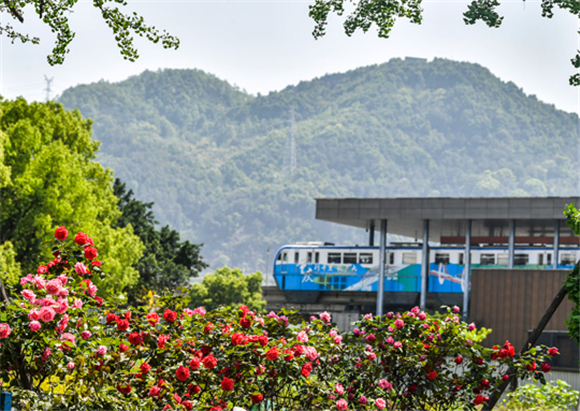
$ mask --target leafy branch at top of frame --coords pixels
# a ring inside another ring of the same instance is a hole
[[[343,16],[345,12],[345,4],[350,4],[355,8],[345,19],[343,25],[346,35],[351,36],[358,28],[366,33],[374,24],[377,28],[379,38],[388,38],[397,18],[408,18],[412,23],[421,24],[423,10],[421,6],[422,0],[315,0],[314,4],[309,7],[309,15],[316,23],[312,34],[316,40],[325,35],[329,15],[334,13],[339,16]],[[501,5],[500,0],[472,0],[463,16],[465,24],[472,25],[481,19],[488,27],[499,28],[504,18],[495,9]],[[542,17],[552,18],[554,6],[564,10],[580,18],[580,0],[541,0]],[[569,79],[570,86],[580,86],[580,49],[571,62],[576,71]]]
[[[79,0],[26,0],[18,2],[13,0],[2,0],[0,4],[0,13],[7,13],[20,23],[24,23],[24,6],[33,5],[37,16],[47,25],[56,36],[55,45],[47,59],[50,65],[62,64],[70,50],[70,44],[75,36],[69,24],[68,15]],[[99,10],[106,23],[114,33],[117,44],[124,59],[135,61],[139,56],[138,52],[134,45],[133,33],[145,38],[154,43],[161,43],[163,47],[177,49],[179,45],[179,39],[170,35],[165,31],[161,32],[154,27],[146,25],[143,17],[136,13],[128,14],[115,7],[108,6],[107,3],[116,3],[122,6],[127,6],[127,2],[123,0],[93,0],[93,6]],[[31,37],[18,31],[10,23],[0,25],[0,35],[4,35],[14,42],[18,40],[23,43],[30,42],[37,45],[41,40],[37,37]]]

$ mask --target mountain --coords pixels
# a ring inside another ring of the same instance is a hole
[[[167,70],[143,73],[119,83],[102,82],[67,89],[59,99],[68,110],[78,108],[84,116],[94,119],[94,138],[102,142],[98,160],[135,191],[137,199],[155,202],[154,211],[158,220],[180,231],[182,238],[205,244],[202,253],[213,269],[226,265],[247,271],[265,271],[279,245],[296,241],[325,240],[344,244],[367,243],[367,233],[314,220],[314,198],[327,197],[502,196],[562,196],[578,194],[578,115],[563,112],[530,96],[511,82],[502,82],[483,66],[440,59],[431,61],[394,59],[387,63],[325,76],[261,96],[252,96],[211,75],[198,70]]]

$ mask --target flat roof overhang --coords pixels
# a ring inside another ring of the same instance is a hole
[[[560,226],[560,238],[572,237],[570,243],[578,243],[574,238],[580,240],[567,226],[563,212],[566,205],[573,203],[580,207],[580,196],[575,197],[491,198],[368,198],[316,199],[316,219],[360,228],[369,229],[374,226],[375,230],[379,230],[381,220],[387,219],[387,232],[415,239],[422,239],[424,221],[429,219],[429,241],[438,242],[453,237],[458,238],[466,236],[466,220],[472,220],[472,237],[503,238],[508,237],[510,220],[515,220],[515,234],[517,243],[519,238],[540,237],[553,237],[557,220]],[[561,241],[563,245],[570,241]]]

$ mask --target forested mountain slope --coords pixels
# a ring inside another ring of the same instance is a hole
[[[168,70],[148,72],[115,84],[103,82],[75,87],[64,92],[60,100],[68,109],[78,108],[84,116],[94,119],[94,138],[102,142],[98,159],[134,190],[138,199],[155,202],[154,211],[159,221],[180,231],[184,239],[205,243],[202,253],[212,269],[227,265],[247,270],[266,270],[267,248],[272,256],[280,244],[303,240],[322,240],[353,244],[366,242],[366,233],[314,221],[314,198],[358,196],[379,197],[416,196],[553,196],[578,194],[578,116],[558,110],[523,93],[515,84],[502,82],[480,65],[437,59],[431,62],[394,59],[387,63],[323,77],[262,96],[253,96],[199,70]],[[295,139],[295,168],[290,148],[291,129]]]

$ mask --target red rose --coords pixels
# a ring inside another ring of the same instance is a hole
[[[456,361],[454,362],[458,365],[462,363],[463,359],[461,356],[457,356],[454,361]]]
[[[120,343],[119,346],[120,352],[123,353],[127,351],[129,347],[127,345]]]
[[[266,358],[272,361],[276,360],[278,358],[279,354],[278,350],[276,347],[272,347],[266,354]]]
[[[146,318],[151,326],[156,326],[159,320],[159,317],[157,313],[156,312],[152,312],[148,314],[147,314]]]
[[[548,353],[550,356],[554,356],[558,355],[559,351],[558,353],[558,348],[554,347],[552,347],[548,349]]]
[[[128,329],[129,327],[129,321],[128,321],[125,319],[119,319],[117,322],[117,329],[121,331],[124,331]]]
[[[231,338],[232,345],[236,346],[239,345],[244,345],[246,338],[243,333],[234,333]]]
[[[110,324],[114,322],[117,322],[119,318],[118,317],[118,316],[113,313],[108,313],[106,316],[106,320],[107,324]]]
[[[268,343],[268,337],[265,335],[260,335],[258,338],[258,340],[261,346],[263,347],[267,345]]]
[[[240,321],[240,325],[244,328],[250,328],[251,326],[251,320],[247,318],[242,318]]]
[[[489,380],[485,379],[483,379],[480,383],[481,387],[485,388],[489,387],[490,384]]]
[[[530,364],[526,365],[526,369],[529,371],[531,371],[535,370],[537,366],[536,367],[536,363],[535,361]]]
[[[74,238],[75,243],[82,246],[88,243],[88,235],[84,233],[80,232]]]
[[[54,235],[56,239],[60,241],[64,241],[67,237],[68,236],[68,232],[66,228],[62,226],[61,226],[57,228]]]
[[[95,298],[96,305],[99,307],[102,306],[103,302],[103,299],[101,297],[97,296]]]
[[[201,361],[201,360],[199,357],[195,356],[190,360],[189,364],[192,369],[195,370],[199,368]]]
[[[543,363],[541,366],[542,371],[546,373],[550,372],[551,371],[551,367],[549,363]]]
[[[89,246],[90,247],[85,248],[84,255],[86,259],[91,260],[92,260],[97,257],[98,253],[97,249]]]
[[[416,391],[418,388],[416,384],[410,384],[409,387],[409,391],[412,392]]]
[[[210,353],[211,351],[211,347],[207,346],[209,345],[204,345],[201,347],[201,351],[203,355],[206,355]]]
[[[48,273],[48,269],[47,266],[41,265],[37,268],[37,274],[41,275],[44,274]]]
[[[168,322],[174,322],[177,318],[177,313],[168,309],[164,312],[163,317],[163,319]]]
[[[473,402],[475,405],[479,405],[483,403],[484,401],[484,397],[481,395],[477,395]]]
[[[180,366],[176,371],[176,378],[181,381],[185,381],[189,378],[190,372],[188,367]]]
[[[509,379],[509,375],[508,374],[504,374],[502,377],[502,379],[504,382],[508,380]]]
[[[435,379],[437,375],[437,372],[435,371],[433,371],[431,372],[427,375],[427,377],[430,381],[431,380]]]
[[[202,360],[203,363],[205,368],[210,369],[214,368],[217,364],[217,359],[210,354]]]
[[[209,322],[208,323],[204,328],[203,332],[206,333],[210,333],[214,326],[213,323]]]
[[[133,345],[140,345],[142,340],[140,334],[136,332],[132,332],[134,333],[129,334],[128,338],[129,342]]]
[[[234,386],[234,381],[226,377],[224,377],[221,382],[221,386],[223,390],[228,391],[229,391],[233,390]]]
[[[133,388],[129,385],[122,386],[118,384],[116,387],[116,389],[120,392],[125,394],[129,394]]]
[[[146,374],[150,371],[151,367],[148,363],[142,363],[140,367],[142,374]]]
[[[185,407],[187,411],[191,411],[193,407],[193,402],[186,400],[184,400],[181,404]]]
[[[473,361],[478,365],[483,365],[484,361],[483,358],[479,357],[478,357]]]
[[[260,404],[263,400],[263,395],[261,394],[252,394],[251,399],[253,404]]]

